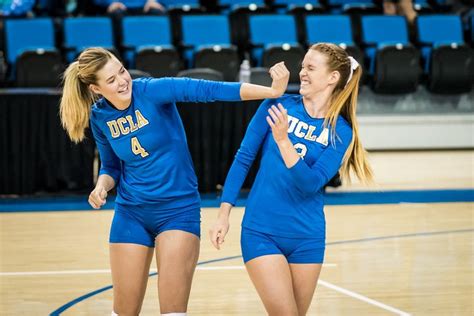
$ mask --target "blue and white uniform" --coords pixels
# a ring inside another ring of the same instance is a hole
[[[313,118],[306,112],[300,95],[285,95],[280,98],[264,100],[251,121],[225,182],[222,201],[234,205],[241,187],[252,163],[261,147],[262,153],[260,167],[248,198],[242,226],[242,251],[245,262],[259,256],[270,254],[284,254],[290,263],[322,263],[325,249],[325,219],[323,209],[323,200],[324,186],[339,170],[344,155],[352,139],[352,127],[341,115],[337,119],[335,136],[331,134],[331,126],[323,127],[324,119]],[[293,167],[287,169],[266,119],[269,107],[280,103],[287,109],[289,122],[288,135],[301,158]]]
[[[154,247],[154,239],[160,232],[170,229],[179,229],[191,232],[200,236],[200,199],[198,191],[197,181],[187,143],[184,128],[176,107],[175,102],[188,102],[235,101],[240,100],[240,84],[217,82],[184,78],[172,78],[154,79],[134,79],[132,87],[132,98],[130,106],[124,110],[115,109],[106,99],[102,98],[93,105],[90,122],[101,160],[100,174],[106,174],[112,177],[117,185],[117,193],[115,213],[110,236],[110,242],[125,242],[142,244],[150,247]]]

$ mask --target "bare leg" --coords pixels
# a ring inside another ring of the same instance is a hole
[[[114,301],[113,306],[115,312],[121,316],[135,315],[139,314],[145,293],[147,284],[150,265],[153,255],[154,249],[142,245],[127,243],[110,243],[110,260],[112,272]]]
[[[321,264],[290,264],[290,267],[293,284],[294,295],[300,316],[306,315],[312,300],[322,266]]]
[[[287,261],[285,257],[281,255],[266,255],[251,260],[246,263],[246,267],[250,277],[267,311],[270,316],[285,315],[285,316],[298,315],[297,306],[294,297],[292,281],[290,269]]]
[[[160,307],[161,313],[186,313],[194,271],[198,260],[200,243],[199,239],[196,235],[186,232],[178,230],[168,230],[158,235],[156,239],[156,255],[158,270],[158,287]]]

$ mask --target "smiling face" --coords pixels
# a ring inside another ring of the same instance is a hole
[[[306,98],[310,99],[324,91],[333,90],[340,77],[339,71],[332,71],[329,69],[327,56],[320,52],[312,49],[310,49],[306,54],[303,61],[301,70],[299,74],[301,83],[299,92]]]
[[[132,85],[132,79],[129,73],[118,59],[114,57],[108,60],[104,67],[97,72],[97,84],[90,84],[90,89],[95,93],[101,95],[109,101],[115,106],[120,109],[128,107],[131,101]]]

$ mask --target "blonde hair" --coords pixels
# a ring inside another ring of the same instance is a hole
[[[342,165],[340,169],[340,173],[343,180],[351,181],[351,172],[353,172],[361,182],[368,184],[373,182],[373,173],[367,158],[367,153],[363,147],[359,135],[359,126],[356,118],[357,100],[359,87],[359,83],[362,73],[361,66],[355,69],[349,82],[346,81],[350,78],[351,68],[351,63],[348,55],[344,49],[334,44],[326,43],[321,43],[313,45],[310,49],[317,51],[325,55],[328,60],[328,67],[330,71],[338,71],[340,75],[339,80],[334,89],[331,98],[329,108],[324,121],[324,126],[330,125],[334,142],[337,119],[340,114],[345,118],[352,128],[353,134],[352,140],[343,158]]]
[[[84,138],[85,129],[89,126],[89,122],[91,106],[99,97],[89,89],[89,84],[96,84],[98,79],[97,74],[106,64],[110,60],[115,57],[108,50],[101,48],[95,47],[84,50],[79,56],[77,60],[70,64],[63,74],[63,93],[60,104],[60,116],[63,128],[66,130],[71,140],[77,143],[81,142]]]

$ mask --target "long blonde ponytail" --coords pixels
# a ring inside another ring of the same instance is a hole
[[[79,55],[78,60],[69,65],[63,75],[63,93],[60,104],[60,116],[63,128],[66,130],[71,140],[77,143],[81,142],[84,138],[85,129],[89,126],[89,122],[91,106],[98,98],[89,88],[89,84],[97,84],[97,74],[113,56],[110,52],[102,48],[88,48]]]
[[[347,82],[350,76],[351,68],[350,61],[347,54],[344,49],[336,45],[327,43],[312,45],[311,49],[318,51],[324,54],[328,57],[328,65],[330,70],[337,70],[340,74],[340,79],[334,90],[328,111],[325,118],[325,126],[330,124],[334,138],[338,115],[342,115],[352,127],[353,135],[352,140],[344,156],[340,171],[342,179],[349,182],[351,181],[351,172],[353,172],[360,181],[364,183],[369,184],[373,182],[373,172],[368,162],[367,153],[363,147],[359,135],[359,128],[356,115],[359,84],[362,73],[361,67],[356,68],[353,73],[351,79]]]

